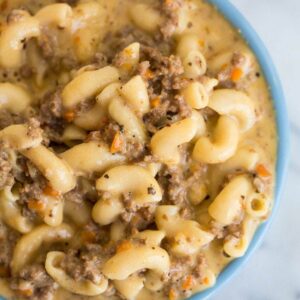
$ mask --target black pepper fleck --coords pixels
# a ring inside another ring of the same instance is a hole
[[[156,193],[155,189],[152,187],[148,187],[148,189],[147,190],[149,195],[155,195]]]

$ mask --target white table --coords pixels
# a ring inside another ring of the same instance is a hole
[[[300,0],[231,0],[251,23],[265,43],[274,60],[283,83],[287,100],[291,125],[292,146],[291,161],[286,185],[280,209],[261,247],[254,255],[246,266],[238,273],[236,277],[215,295],[211,300],[300,300]]]

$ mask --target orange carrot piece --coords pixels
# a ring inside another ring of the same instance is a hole
[[[127,240],[123,241],[117,246],[117,253],[124,252],[122,251],[130,250],[133,246],[131,242]]]
[[[46,207],[45,203],[43,201],[34,199],[30,199],[28,202],[28,207],[29,209],[38,213],[43,213]]]
[[[194,280],[192,275],[188,275],[182,285],[182,289],[184,290],[188,290],[192,288],[193,284],[193,282]]]
[[[258,164],[256,167],[256,171],[259,176],[262,177],[270,177],[271,175],[270,171],[262,164]]]
[[[176,300],[177,298],[177,293],[176,292],[172,287],[169,292],[169,300]]]
[[[202,284],[208,285],[209,283],[209,278],[207,277],[205,277],[202,282],[204,283]]]
[[[49,196],[56,197],[60,196],[60,193],[52,188],[50,185],[48,185],[43,189],[43,193]]]
[[[88,243],[94,243],[96,240],[96,233],[93,231],[83,231],[81,235],[83,241],[87,242]]]
[[[64,116],[64,119],[68,122],[72,122],[75,118],[75,113],[72,111],[67,111],[66,113],[65,111],[63,118]]]
[[[111,145],[110,152],[114,154],[115,153],[119,152],[121,150],[122,144],[122,140],[120,132],[118,131],[115,135],[113,141]]]
[[[243,74],[243,70],[239,68],[234,68],[232,71],[231,75],[231,79],[233,82],[237,82],[238,81],[242,78]]]
[[[149,69],[146,70],[144,75],[146,79],[152,79],[154,77],[154,73]]]
[[[29,289],[22,289],[21,291],[21,289],[16,292],[21,296],[25,297],[29,297],[33,295],[33,289],[27,288]]]
[[[155,97],[157,98],[152,99],[150,102],[152,108],[156,108],[160,105],[161,99],[160,101],[160,97]]]

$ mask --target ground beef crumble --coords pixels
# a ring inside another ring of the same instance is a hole
[[[183,7],[184,2],[183,0],[179,0],[167,1],[162,0],[161,3],[161,11],[164,16],[165,16],[165,20],[160,28],[160,31],[162,35],[163,39],[167,40],[171,38],[175,32],[178,27],[179,23],[179,9]]]
[[[121,141],[120,146],[117,153],[124,155],[128,161],[135,161],[140,160],[147,154],[147,150],[145,147],[144,143],[137,138],[133,137],[125,132],[124,128],[113,120],[109,120],[109,123],[105,126],[99,131],[91,132],[87,138],[88,141],[95,141],[104,142],[110,146],[111,146],[117,133],[119,134],[119,138]]]
[[[20,234],[8,227],[0,221],[0,278],[3,277],[8,277],[10,274],[10,264],[13,252],[13,250],[17,241],[20,237]]]
[[[13,181],[12,171],[13,167],[11,163],[9,158],[9,154],[2,143],[0,143],[0,189],[2,189],[6,186],[10,186]]]
[[[88,244],[79,249],[69,249],[66,253],[65,259],[61,262],[61,267],[65,270],[68,275],[77,281],[84,280],[89,280],[96,284],[100,283],[104,276],[100,270],[104,263],[113,255],[115,251],[115,247],[107,246],[102,246],[98,244]]]
[[[45,269],[42,264],[34,264],[28,266],[21,270],[19,274],[12,278],[11,284],[11,288],[17,292],[20,296],[25,296],[26,299],[35,300],[54,300],[54,290],[58,287],[51,277],[47,274]]]

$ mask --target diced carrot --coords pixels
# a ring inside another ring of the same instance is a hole
[[[259,176],[262,177],[270,177],[271,175],[270,171],[262,164],[258,164],[256,167],[256,171]]]
[[[9,274],[9,268],[5,266],[1,265],[0,266],[0,277],[7,277]]]
[[[192,288],[193,284],[193,282],[194,280],[192,275],[188,275],[182,285],[182,289],[184,290],[188,290]]]
[[[153,108],[155,108],[159,106],[161,101],[160,98],[161,97],[157,97],[155,98],[150,101],[152,109]]]
[[[172,287],[169,292],[169,300],[176,300],[177,298],[177,293],[176,292]]]
[[[242,78],[243,74],[243,70],[239,68],[234,68],[232,71],[231,75],[231,79],[233,82],[237,82],[238,81]]]
[[[43,189],[43,193],[49,196],[55,197],[59,197],[60,195],[60,193],[52,188],[50,185],[48,185]]]
[[[121,150],[122,144],[122,140],[120,132],[118,131],[115,135],[113,141],[111,145],[110,152],[114,154],[115,153],[119,152]]]
[[[68,122],[72,122],[75,118],[75,113],[72,111],[67,111],[66,113],[65,111],[63,118],[64,116],[64,119]]]
[[[205,277],[202,282],[203,284],[208,285],[209,283],[209,278],[207,277]]]
[[[144,76],[148,79],[152,79],[154,77],[154,73],[149,69],[148,68],[145,72]]]
[[[29,297],[33,295],[33,289],[23,289],[21,290],[21,289],[17,291],[19,292],[17,292],[20,296]]]
[[[123,241],[117,246],[117,253],[124,252],[122,251],[130,250],[133,246],[131,242],[127,240]]]
[[[32,199],[31,198],[28,202],[28,207],[29,209],[38,213],[43,213],[45,210],[46,206],[44,202],[40,200]]]
[[[93,231],[83,231],[81,235],[83,241],[88,243],[92,243],[96,241],[96,233]]]

